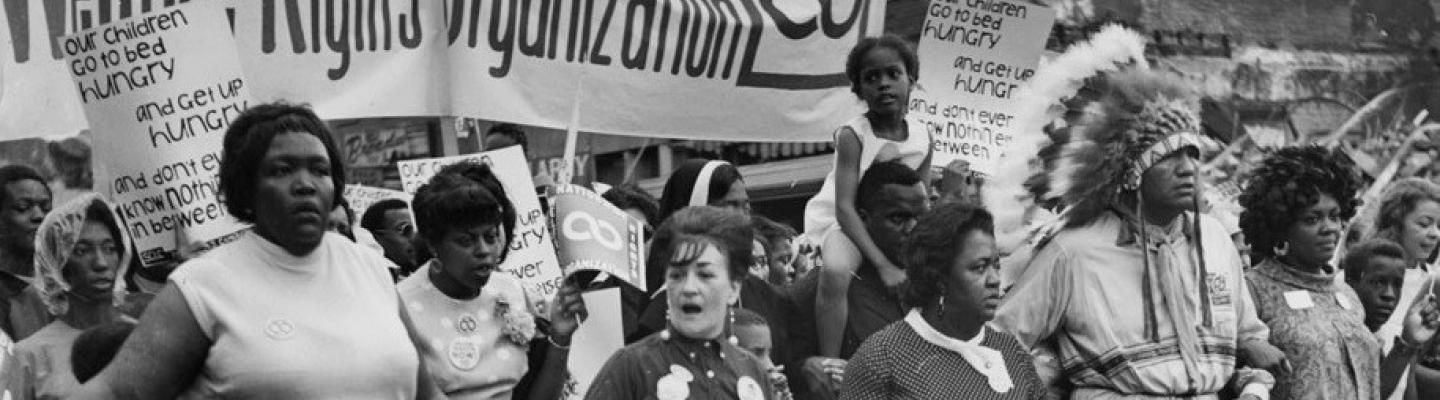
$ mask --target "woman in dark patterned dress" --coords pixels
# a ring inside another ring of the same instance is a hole
[[[1030,355],[1013,336],[993,329],[987,325],[1000,303],[998,253],[994,242],[992,216],[985,210],[962,204],[940,206],[920,219],[906,243],[906,262],[909,279],[902,292],[902,299],[911,309],[904,320],[894,323],[867,339],[850,361],[841,398],[847,400],[892,399],[1041,399],[1047,394],[1037,376]]]
[[[769,378],[769,372],[760,359],[737,346],[735,336],[725,334],[734,319],[734,308],[740,297],[740,287],[750,263],[753,235],[748,216],[736,211],[707,206],[681,208],[666,220],[655,234],[646,264],[664,267],[665,301],[668,305],[666,328],[613,354],[600,371],[587,392],[586,399],[685,400],[771,400],[776,392]]]

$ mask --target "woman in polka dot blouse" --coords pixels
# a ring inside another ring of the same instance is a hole
[[[564,388],[569,340],[577,325],[575,316],[582,308],[577,292],[568,286],[562,290],[553,310],[548,338],[537,332],[535,317],[529,311],[533,299],[512,274],[496,271],[509,246],[516,220],[515,210],[488,164],[462,163],[445,167],[415,193],[413,207],[418,233],[435,256],[397,286],[410,316],[410,327],[419,337],[416,342],[432,378],[449,399],[507,400],[523,394],[533,399],[555,399]],[[536,361],[532,370],[531,353]]]

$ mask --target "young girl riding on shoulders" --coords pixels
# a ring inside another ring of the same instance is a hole
[[[921,174],[922,182],[928,182],[931,159],[931,137],[923,123],[907,118],[910,96],[918,76],[918,59],[914,50],[904,40],[892,35],[876,38],[865,38],[854,47],[847,58],[846,73],[852,85],[850,90],[866,103],[868,110],[835,131],[836,155],[834,167],[817,195],[807,204],[805,218],[806,235],[814,243],[821,243],[823,266],[820,275],[815,306],[820,355],[833,358],[840,356],[849,309],[847,294],[851,279],[862,264],[868,262],[877,271],[887,287],[893,287],[905,280],[905,273],[898,261],[888,259],[867,233],[864,211],[855,202],[860,179],[873,163],[897,160]]]

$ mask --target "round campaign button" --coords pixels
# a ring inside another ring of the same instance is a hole
[[[265,328],[266,335],[272,339],[277,340],[287,340],[293,337],[296,328],[293,323],[281,318],[275,318],[268,321]]]
[[[462,370],[470,370],[478,366],[480,349],[478,344],[474,339],[467,337],[460,337],[451,341],[448,347],[448,358],[451,364],[456,368]]]

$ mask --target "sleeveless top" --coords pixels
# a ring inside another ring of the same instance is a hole
[[[212,342],[206,359],[193,384],[179,398],[350,399],[414,399],[420,359],[401,319],[398,295],[387,270],[389,263],[385,258],[335,233],[327,233],[319,247],[306,256],[295,256],[251,231],[236,241],[183,264],[168,279],[179,289],[204,335]]]
[[[861,143],[861,151],[857,181],[863,176],[870,166],[877,162],[885,162],[898,159],[907,166],[913,169],[918,169],[930,151],[932,139],[923,122],[917,120],[908,115],[905,118],[908,134],[905,141],[899,142],[877,137],[867,117],[862,115],[852,119],[832,134],[834,140],[838,143],[839,135],[847,126],[853,130]],[[826,233],[833,226],[837,225],[835,200],[836,194],[835,171],[838,166],[839,154],[837,150],[836,161],[832,162],[832,170],[827,176],[820,190],[806,205],[804,223],[804,236],[810,240],[812,244],[822,244]]]
[[[488,281],[475,298],[466,300],[455,299],[441,292],[431,281],[430,271],[439,264],[431,260],[398,285],[398,290],[408,309],[413,330],[422,339],[418,346],[430,374],[440,389],[450,400],[507,400],[512,398],[514,389],[528,370],[528,338],[517,338],[507,334],[507,322],[521,317],[529,319],[533,326],[533,317],[527,312],[528,298],[519,281],[510,273],[497,270],[492,272]]]

